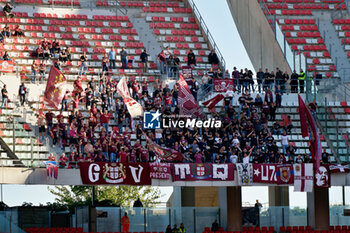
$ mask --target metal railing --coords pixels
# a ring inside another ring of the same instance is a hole
[[[204,20],[193,0],[188,0],[188,2],[192,9],[193,13],[197,19],[201,29],[205,34],[208,40],[208,41],[217,55],[221,64],[222,68],[222,70],[226,70],[226,63],[224,58],[217,45]]]

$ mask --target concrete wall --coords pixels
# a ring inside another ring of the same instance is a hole
[[[260,68],[274,70],[277,66],[283,71],[287,71],[291,73],[290,67],[285,60],[282,52],[276,40],[273,32],[259,4],[256,0],[227,0],[227,2],[231,12],[240,36],[256,72]],[[235,55],[239,57],[239,54]]]

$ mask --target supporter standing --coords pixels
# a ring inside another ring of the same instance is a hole
[[[38,68],[36,63],[35,60],[34,60],[31,66],[32,74],[32,83],[35,83],[36,81],[36,76]]]
[[[256,75],[257,79],[258,88],[258,92],[261,93],[263,81],[264,73],[262,72],[262,68],[260,68]]]
[[[278,85],[276,90],[275,92],[276,106],[277,108],[281,107],[282,97],[283,93],[281,89],[281,87],[282,86]]]
[[[291,85],[291,93],[297,93],[298,91],[298,75],[294,69],[293,72],[291,76],[290,87]]]
[[[81,64],[80,68],[80,72],[79,75],[84,75],[86,74],[87,66],[87,59],[88,61],[86,54],[86,52],[85,52],[81,55],[80,60]]]
[[[304,93],[304,86],[306,75],[302,69],[300,69],[300,72],[298,76],[299,85],[299,89],[300,93]]]
[[[26,97],[27,90],[25,86],[24,87],[24,83],[22,83],[19,87],[19,94],[21,106],[23,106],[26,100],[25,95]]]
[[[145,48],[141,54],[140,53],[140,58],[142,65],[144,74],[145,73],[149,72],[148,71],[148,67],[147,69],[148,63],[148,59],[149,53],[148,55]]]
[[[127,56],[128,54],[124,47],[123,47],[121,51],[120,52],[121,59],[122,65],[122,69],[127,69]]]
[[[3,108],[7,109],[8,97],[8,93],[7,88],[5,83],[1,91],[2,97],[2,103],[1,107],[3,110]]]
[[[161,74],[165,74],[166,72],[166,57],[164,53],[164,50],[162,50],[158,55],[157,60],[159,61]]]
[[[116,53],[114,48],[111,48],[110,52],[109,53],[109,69],[116,69]]]
[[[46,64],[42,61],[40,64],[39,68],[40,78],[40,83],[43,83],[45,80]]]
[[[108,74],[108,67],[109,59],[107,55],[107,53],[105,53],[103,58],[102,59],[102,64],[101,62],[102,68],[102,75],[106,74],[107,76]]]

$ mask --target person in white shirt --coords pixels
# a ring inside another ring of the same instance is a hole
[[[247,164],[250,163],[250,157],[253,150],[255,146],[253,146],[249,151],[249,155],[248,152],[243,152],[243,157],[244,155],[243,160],[243,164]]]
[[[238,159],[238,156],[236,154],[232,154],[230,157],[230,162],[234,164],[236,164]]]
[[[286,149],[288,146],[289,145],[288,136],[286,133],[285,131],[281,137],[281,143],[283,150],[283,154],[286,154]]]

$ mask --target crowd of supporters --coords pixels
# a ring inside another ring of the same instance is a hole
[[[224,106],[218,113],[212,113],[214,118],[222,122],[222,128],[181,128],[177,127],[152,130],[143,130],[141,118],[131,119],[128,110],[116,91],[117,81],[103,75],[99,80],[91,80],[84,86],[79,76],[74,83],[74,91],[66,92],[63,98],[60,112],[57,116],[49,110],[44,113],[39,114],[38,123],[41,140],[48,136],[53,146],[61,147],[62,151],[70,147],[69,154],[62,153],[58,158],[61,166],[72,166],[78,162],[85,161],[153,162],[160,161],[146,143],[144,134],[160,145],[183,153],[185,159],[175,162],[244,163],[291,163],[310,162],[310,154],[298,154],[297,149],[294,142],[290,141],[290,135],[294,129],[292,119],[285,114],[282,121],[276,121],[276,111],[281,105],[283,92],[279,84],[273,93],[268,85],[263,93],[257,93],[254,99],[250,94],[254,91],[244,84],[235,92],[226,92],[224,99]],[[171,88],[157,80],[153,85],[144,80],[140,83],[135,79],[128,84],[130,93],[143,107],[145,111],[159,111],[164,115],[179,115],[181,107],[178,100],[179,88],[177,83]],[[197,80],[193,79],[190,89],[195,97],[199,87]],[[234,107],[233,99],[234,95],[238,95],[239,107]],[[314,111],[316,107],[312,102],[309,107]],[[328,155],[325,155],[324,162],[328,162]],[[217,76],[217,71],[210,70],[213,74]],[[277,145],[277,136],[281,143]]]
[[[222,128],[171,128],[151,130],[142,130],[142,118],[131,119],[128,110],[116,90],[117,81],[109,76],[110,69],[116,69],[117,50],[112,48],[101,59],[101,74],[98,80],[91,79],[85,86],[80,77],[86,75],[89,60],[85,52],[80,57],[80,72],[74,83],[74,90],[64,94],[59,114],[55,114],[49,110],[45,112],[40,111],[38,118],[38,125],[41,142],[48,137],[53,146],[62,148],[63,153],[57,158],[51,153],[49,160],[58,159],[61,166],[73,165],[80,161],[149,162],[159,161],[152,150],[147,145],[144,139],[144,134],[160,145],[183,153],[185,159],[176,162],[245,163],[291,163],[310,162],[309,154],[297,154],[295,143],[291,141],[289,136],[293,129],[292,117],[285,115],[283,122],[276,121],[276,110],[282,106],[282,97],[289,89],[292,93],[305,92],[305,82],[306,76],[304,72],[289,74],[278,69],[272,71],[259,69],[255,76],[251,70],[233,68],[232,74],[227,70],[222,72],[219,67],[219,58],[213,49],[208,56],[208,63],[213,66],[201,78],[199,82],[193,78],[189,88],[196,101],[200,88],[207,92],[213,91],[215,78],[233,79],[235,92],[226,93],[224,99],[224,107],[221,112],[212,113],[214,118],[223,122]],[[141,103],[145,111],[159,111],[164,115],[179,115],[181,107],[178,100],[179,88],[177,83],[171,88],[157,79],[155,83],[150,83],[145,78],[140,84],[137,80],[129,81],[129,89],[134,99]],[[63,48],[58,40],[48,40],[44,38],[32,55],[40,61],[33,61],[31,68],[31,79],[34,84],[39,76],[40,83],[44,83],[46,70],[49,60],[58,69],[72,61],[72,56],[69,47]],[[159,53],[158,58],[160,73],[173,77],[178,77],[182,65],[180,59],[167,47]],[[0,34],[0,43],[5,44],[5,39],[14,36],[25,36],[18,25],[12,32],[7,24]],[[123,69],[128,69],[128,51],[123,47],[119,53]],[[197,66],[197,60],[193,50],[187,52],[187,66]],[[149,54],[144,50],[139,57],[146,74]],[[19,88],[21,106],[25,104],[26,89],[23,83]],[[2,107],[6,108],[8,95],[5,84],[2,91]],[[11,4],[6,4],[4,11],[6,17],[13,17]],[[3,60],[11,60],[7,52],[3,50],[0,55]],[[233,96],[238,95],[239,107],[234,107]],[[314,111],[316,107],[315,103],[311,103],[310,108]],[[276,136],[278,136],[281,143],[277,147]],[[65,154],[66,148],[70,148],[69,156]],[[328,157],[325,153],[324,162],[328,162]],[[250,93],[259,93],[253,98]]]

